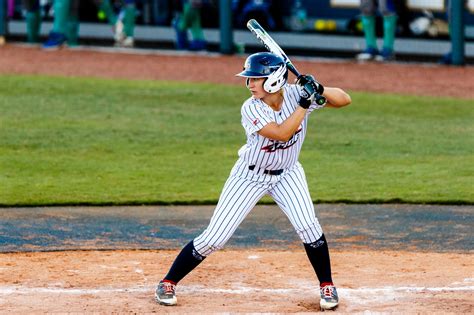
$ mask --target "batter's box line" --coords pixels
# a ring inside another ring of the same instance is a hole
[[[50,287],[36,287],[14,286],[0,286],[0,295],[30,294],[34,293],[79,295],[84,294],[119,293],[138,293],[153,292],[156,286],[143,286],[127,288],[112,288],[108,287],[96,288],[72,288]],[[380,294],[389,295],[393,293],[401,294],[406,293],[443,292],[466,291],[474,291],[474,286],[440,287],[408,287],[410,286],[398,287],[389,286],[377,288],[366,287],[354,288],[338,288],[339,296],[374,295]],[[184,293],[186,294],[199,292],[199,294],[210,293],[223,293],[240,295],[251,293],[270,293],[277,294],[306,293],[310,290],[316,292],[318,288],[316,287],[283,288],[278,288],[274,289],[270,288],[243,287],[231,288],[227,289],[221,288],[210,288],[198,285],[182,285],[177,288],[177,293]]]

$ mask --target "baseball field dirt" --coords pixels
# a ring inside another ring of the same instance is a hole
[[[175,307],[158,306],[153,298],[154,287],[165,273],[185,240],[205,225],[212,208],[182,210],[180,219],[165,216],[169,211],[153,207],[143,213],[130,211],[142,229],[144,244],[134,240],[136,235],[128,233],[130,227],[121,220],[100,224],[99,210],[106,214],[108,209],[37,209],[41,216],[29,221],[25,219],[33,209],[0,209],[2,217],[1,237],[6,240],[0,254],[0,313],[179,313],[198,314],[221,313],[308,313],[319,312],[318,286],[303,249],[295,240],[287,241],[292,226],[275,214],[270,221],[264,211],[277,211],[272,208],[254,214],[227,248],[212,255],[178,286],[179,305]],[[341,302],[335,313],[472,313],[474,309],[474,266],[473,262],[472,207],[392,206],[358,205],[357,211],[369,211],[375,221],[358,219],[348,207],[329,205],[319,209],[322,224],[327,234],[331,250],[332,267]],[[43,52],[39,48],[8,44],[0,49],[0,74],[40,74],[135,79],[167,79],[242,84],[242,79],[234,77],[245,57],[241,56],[195,55],[136,51],[127,52],[80,49]],[[474,67],[454,67],[414,64],[359,64],[349,61],[322,61],[292,58],[301,72],[317,73],[319,79],[327,84],[340,86],[344,89],[473,99],[472,82]],[[272,231],[282,234],[259,239],[252,227],[266,225],[270,227],[258,233]],[[182,237],[163,239],[161,243],[152,242],[161,229]],[[77,240],[73,232],[92,236]],[[109,209],[116,219],[121,209]],[[392,210],[407,216],[389,216]],[[158,225],[160,219],[166,218],[166,224]],[[110,243],[117,233],[122,237]],[[195,221],[197,216],[205,221]],[[155,229],[145,227],[154,225]]]

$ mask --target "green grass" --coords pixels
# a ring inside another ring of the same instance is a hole
[[[14,206],[92,204],[128,204],[215,203],[237,155],[237,151],[246,140],[240,122],[240,105],[249,94],[244,87],[173,82],[134,81],[34,76],[0,76],[0,206]],[[300,159],[304,166],[314,201],[448,203],[473,204],[474,153],[473,132],[474,111],[472,101],[464,100],[361,93],[351,93],[353,105],[343,109],[324,109],[312,115],[309,132]]]

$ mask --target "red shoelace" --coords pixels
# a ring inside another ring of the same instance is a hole
[[[167,282],[163,282],[163,283],[165,290],[166,293],[174,294],[175,289],[175,285],[171,283]]]

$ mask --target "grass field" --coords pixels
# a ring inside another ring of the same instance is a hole
[[[215,203],[225,180],[237,157],[237,151],[245,141],[245,135],[240,123],[240,106],[248,94],[245,88],[237,86],[169,82],[135,81],[34,76],[0,76],[0,205],[7,206],[94,204],[124,204]],[[363,93],[351,93],[353,105],[342,109],[324,109],[312,115],[309,132],[300,159],[305,168],[313,199],[317,202],[393,202],[473,204],[474,156],[474,108],[471,100],[448,99]]]

